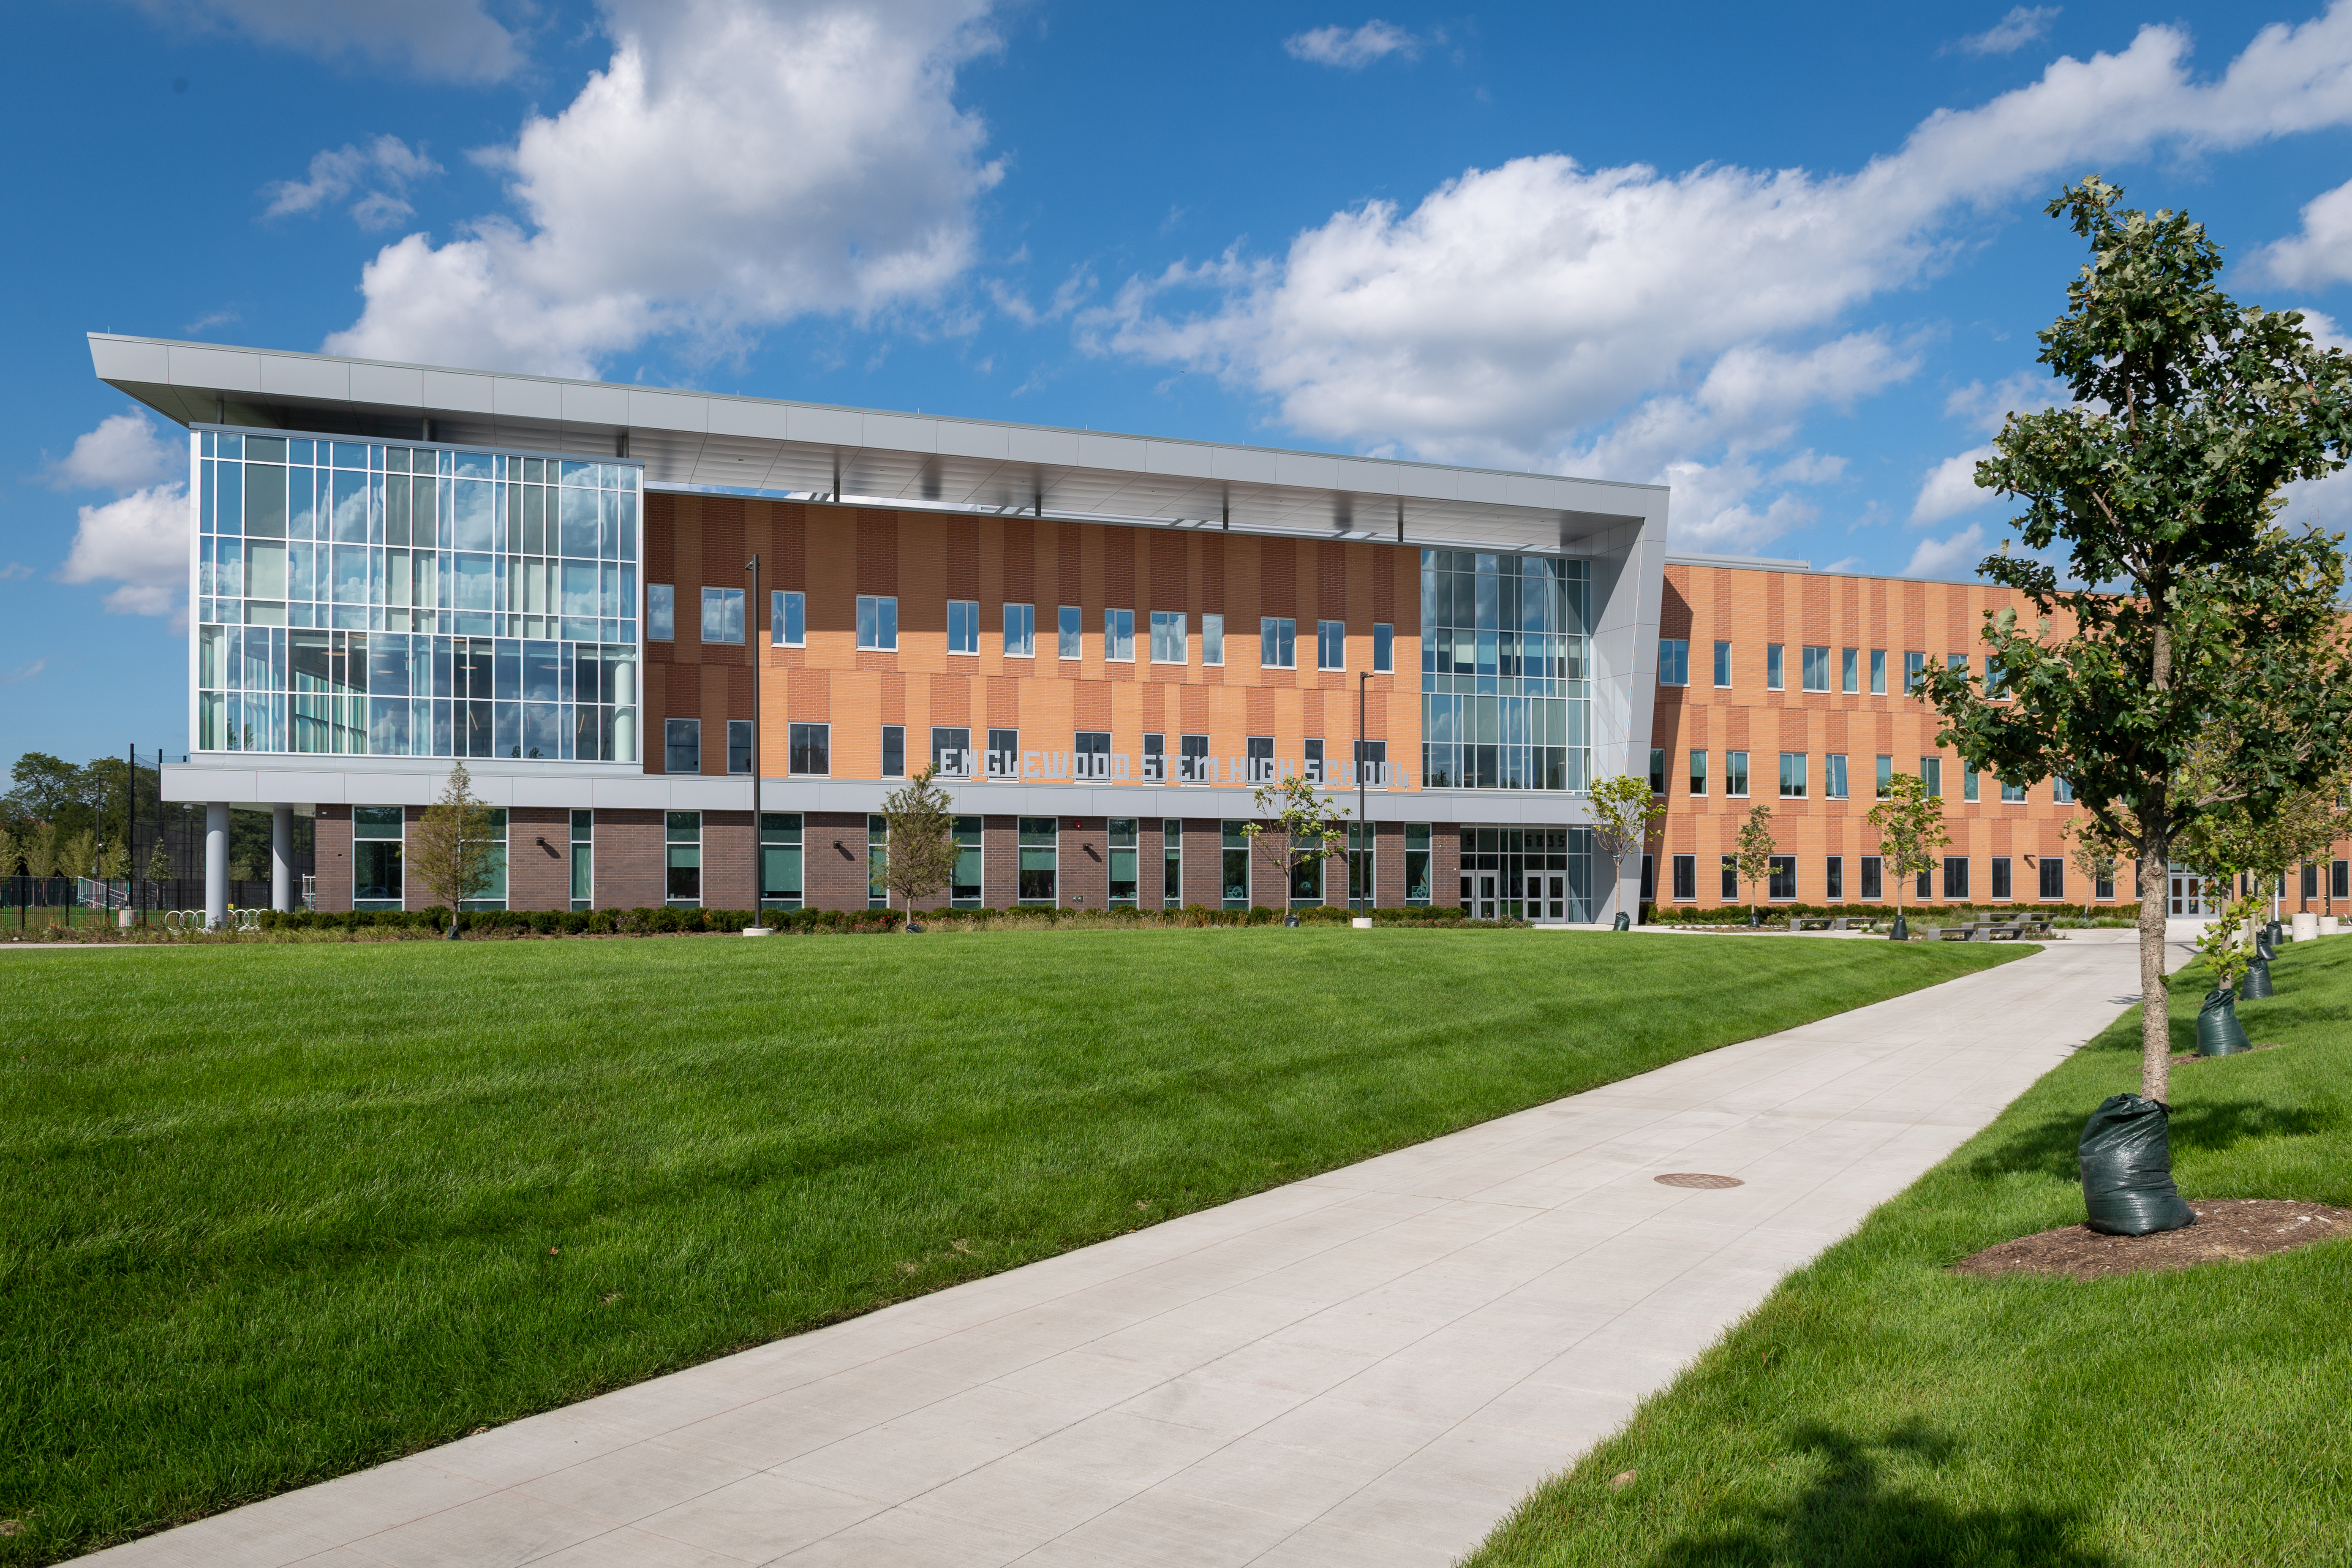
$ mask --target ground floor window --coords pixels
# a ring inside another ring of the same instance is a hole
[[[1824,898],[1828,902],[1842,902],[1844,897],[1843,879],[1843,858],[1840,856],[1826,857],[1825,869]]]
[[[950,908],[981,908],[983,897],[983,818],[977,816],[963,816],[955,817],[951,832],[958,851],[950,874],[949,893]]]
[[[2116,885],[2113,871],[2109,870],[2097,876],[2095,879],[2095,900],[2111,901],[2116,898]],[[2315,868],[2306,866],[2306,897],[2310,891],[2309,884],[2312,879],[2309,873]]]
[[[869,815],[867,827],[869,886],[868,890],[869,909],[889,909],[887,819],[880,815]]]
[[[1884,898],[1883,877],[1883,858],[1879,856],[1864,856],[1860,858],[1860,897],[1864,901],[1875,901]]]
[[[1057,901],[1058,834],[1059,818],[1018,818],[1018,900],[1023,904],[1052,904]]]
[[[352,813],[353,909],[358,910],[394,910],[402,908],[404,812],[400,806],[355,806]]]
[[[701,870],[702,866],[701,814],[696,811],[676,812],[665,813],[666,882],[666,902],[672,907],[698,907],[702,897]]]
[[[1165,819],[1162,824],[1162,907],[1177,908],[1182,905],[1181,845],[1182,841],[1182,824],[1181,819]]]
[[[1727,901],[1738,901],[1740,898],[1740,886],[1737,858],[1733,855],[1723,855],[1721,858],[1720,881],[1720,897]]]
[[[1966,900],[1969,896],[1969,862],[1966,858],[1948,857],[1943,859],[1944,897],[1947,901]]]
[[[803,815],[796,813],[762,813],[760,819],[761,907],[793,910],[802,907],[803,897],[803,865],[804,826]]]
[[[570,812],[570,906],[575,911],[591,910],[593,906],[593,810],[576,809]]]
[[[1139,825],[1137,819],[1108,819],[1107,824],[1108,883],[1107,900],[1112,906],[1136,907],[1139,902]]]
[[[1994,857],[1990,863],[1990,898],[1995,900],[2010,900],[2012,896],[2012,862],[2009,857]]]
[[[1405,900],[1408,905],[1426,905],[1432,902],[1433,876],[1431,863],[1432,826],[1427,824],[1407,824],[1404,830]]]
[[[1696,897],[1696,855],[1679,854],[1671,857],[1671,897],[1676,900],[1694,900]]]
[[[1222,906],[1226,909],[1245,909],[1250,907],[1250,837],[1244,831],[1247,824],[1227,820],[1222,824]]]
[[[2064,860],[2060,857],[2044,854],[2038,858],[2040,898],[2044,900],[2063,900],[2065,895],[2064,881]]]
[[[1798,898],[1796,859],[1793,856],[1771,856],[1769,859],[1768,899],[1774,900],[1792,900]]]
[[[1461,892],[1464,908],[1475,919],[1518,919],[1590,922],[1592,919],[1591,829],[1580,826],[1523,827],[1465,826],[1461,830]]]
[[[1655,898],[1654,856],[1645,853],[1642,858],[1641,877],[1639,897],[1642,902],[1653,902]]]
[[[468,910],[499,910],[507,908],[508,835],[508,814],[504,808],[490,808],[489,830],[482,839],[473,841],[488,847],[486,879],[478,896],[461,901],[460,908]]]

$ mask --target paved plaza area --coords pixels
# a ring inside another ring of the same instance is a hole
[[[2138,999],[2134,932],[2079,931],[2020,962],[1665,1068],[1344,1169],[725,1359],[141,1541],[83,1561],[130,1565],[708,1568],[759,1563],[1057,1568],[1446,1564],[1471,1549],[1539,1479],[1570,1464],[1774,1287],[1994,1117],[2008,1100]],[[1658,1184],[1676,1172],[1738,1177],[1719,1190]]]

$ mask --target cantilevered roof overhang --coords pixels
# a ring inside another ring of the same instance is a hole
[[[1629,533],[1664,537],[1667,492],[1663,487],[921,415],[91,332],[89,340],[98,377],[180,425],[222,424],[640,459],[649,484],[865,504],[1455,546],[1580,553],[1622,547]]]

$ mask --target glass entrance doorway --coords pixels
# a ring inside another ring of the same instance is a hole
[[[2178,917],[2202,917],[2217,912],[2221,900],[2211,880],[2176,864],[2169,868],[2168,914]]]
[[[1461,831],[1461,900],[1466,915],[1484,920],[1508,918],[1548,921],[1591,922],[1592,915],[1591,830],[1580,826],[1528,827],[1465,826]]]

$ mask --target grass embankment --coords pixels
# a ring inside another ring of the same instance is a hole
[[[2137,1008],[2026,1093],[1990,1126],[1780,1290],[1614,1437],[1532,1498],[1473,1561],[1480,1568],[1577,1564],[1733,1565],[2029,1564],[2064,1568],[2347,1562],[2352,1545],[2352,1242],[2175,1273],[2091,1280],[1953,1276],[1946,1266],[1987,1246],[2083,1220],[2075,1148],[2085,1117],[2106,1095],[2139,1088]],[[2352,941],[2286,946],[2273,964],[2279,996],[2239,1006],[2252,1041],[2286,1048],[2174,1067],[2170,1138],[2177,1182],[2189,1198],[2292,1198],[2351,1205]],[[2175,1048],[2193,1050],[2194,1012],[2210,980],[2200,963],[2173,979]]]
[[[746,942],[719,937],[637,942],[236,947],[8,955],[0,980],[0,1563],[41,1562],[405,1453],[496,1423],[1398,1147],[1721,1045],[1935,983],[2014,955],[1980,947],[1797,941],[1740,942],[1520,932],[1273,930]]]

